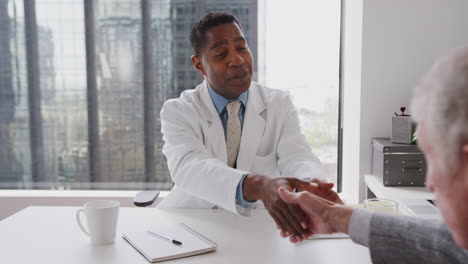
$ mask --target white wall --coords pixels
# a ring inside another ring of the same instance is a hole
[[[391,125],[391,116],[403,105],[408,106],[413,88],[437,57],[455,47],[468,45],[468,0],[362,0],[362,54],[361,61],[355,60],[352,64],[357,66],[361,65],[361,90],[355,89],[354,91],[361,94],[360,103],[360,115],[359,150],[353,150],[359,154],[360,174],[360,199],[364,199],[365,189],[363,181],[363,175],[371,172],[371,138],[376,137],[390,137]],[[350,0],[347,5],[359,5],[359,1]],[[350,119],[354,117],[345,114],[345,118]]]

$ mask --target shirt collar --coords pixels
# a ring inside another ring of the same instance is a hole
[[[208,90],[214,104],[219,115],[220,114],[221,114],[225,107],[227,103],[231,102],[232,101],[239,100],[244,106],[245,107],[247,103],[249,90],[245,91],[244,93],[240,94],[238,98],[233,100],[229,100],[225,98],[217,93],[207,84]]]

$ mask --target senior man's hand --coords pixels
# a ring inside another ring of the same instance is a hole
[[[299,205],[300,209],[309,217],[310,234],[340,232],[348,233],[349,224],[354,209],[349,207],[344,206],[337,196],[326,191],[324,197],[333,198],[335,201],[328,200],[310,192],[304,191],[297,193],[292,192],[286,188],[282,187],[279,187],[278,192],[282,200],[289,204]],[[290,241],[293,242],[300,242],[291,236]]]
[[[310,191],[316,193],[321,193],[329,195],[328,190],[333,187],[333,184],[325,183],[318,181],[312,182],[300,180],[296,178],[289,178],[285,177],[277,178],[272,178],[260,175],[250,175],[245,178],[243,193],[245,199],[250,200],[261,200],[281,231],[282,236],[290,236],[295,241],[301,241],[308,236],[310,236],[309,226],[310,220],[300,209],[298,205],[290,204],[285,203],[279,196],[278,191],[278,187],[283,187],[290,191],[297,189]]]

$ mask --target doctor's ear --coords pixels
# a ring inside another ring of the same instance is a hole
[[[192,55],[191,58],[192,63],[194,67],[198,72],[204,76],[206,76],[206,72],[205,71],[202,63],[201,58],[195,55]]]

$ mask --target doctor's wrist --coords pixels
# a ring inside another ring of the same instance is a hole
[[[262,200],[262,193],[263,187],[265,183],[268,179],[268,177],[261,175],[250,174],[244,179],[242,192],[245,200],[253,201],[256,200]]]

